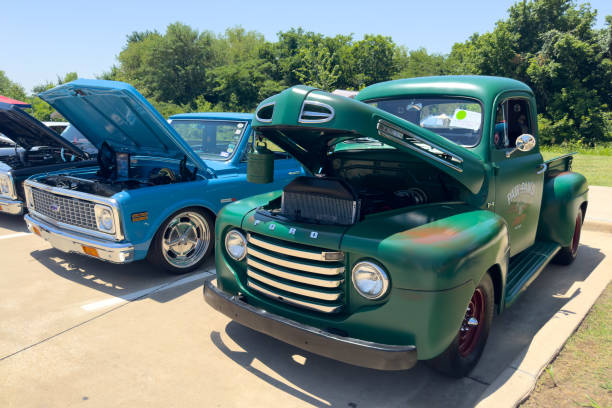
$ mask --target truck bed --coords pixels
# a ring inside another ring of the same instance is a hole
[[[573,159],[574,153],[570,153],[543,162],[547,165],[547,169],[545,175],[550,176],[559,173],[569,171],[571,170],[571,166]]]

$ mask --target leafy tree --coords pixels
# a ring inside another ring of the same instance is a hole
[[[398,47],[396,51],[395,59],[398,73],[397,71],[393,76],[394,79],[407,78],[423,76],[445,75],[446,71],[446,59],[444,55],[436,54],[428,54],[425,48],[420,48],[416,50],[408,51],[403,47]]]
[[[15,99],[25,102],[26,96],[24,88],[20,85],[10,80],[6,75],[4,71],[0,70],[0,95]]]
[[[395,72],[396,68],[394,62],[395,45],[391,38],[378,35],[365,35],[363,40],[356,42],[351,50],[352,55],[357,72],[355,79],[358,88],[380,82],[390,80]]]
[[[610,46],[611,18],[606,17],[607,25],[603,30],[593,30],[596,14],[587,3],[577,7],[572,0],[536,0],[519,2],[510,7],[508,19],[499,21],[492,32],[473,36],[463,44],[455,44],[447,62],[450,68],[458,73],[470,73],[505,76],[518,79],[530,85],[536,94],[541,120],[542,140],[551,143],[573,140],[579,140],[589,143],[610,138],[608,119],[612,98],[612,68]]]

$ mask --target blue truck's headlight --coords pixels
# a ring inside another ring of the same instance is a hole
[[[115,229],[113,213],[111,208],[104,205],[96,204],[94,207],[94,211],[96,219],[98,229],[103,232],[111,234],[115,232]]]
[[[235,260],[239,261],[243,260],[246,255],[247,243],[244,235],[237,230],[233,230],[229,231],[225,238],[225,247],[228,254]]]
[[[352,270],[352,281],[355,288],[360,295],[368,299],[377,299],[383,296],[387,293],[389,286],[389,278],[383,269],[379,266],[372,262],[364,261],[356,263]]]

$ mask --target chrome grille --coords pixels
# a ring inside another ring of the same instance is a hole
[[[343,301],[345,268],[343,262],[344,257],[342,253],[309,246],[298,245],[256,234],[249,233],[247,237],[248,242],[247,255],[247,285],[252,289],[277,300],[294,306],[326,313],[337,313],[342,309]]]
[[[35,211],[54,220],[67,224],[97,231],[94,209],[94,203],[89,201],[75,198],[58,195],[40,189],[32,188],[31,191]]]

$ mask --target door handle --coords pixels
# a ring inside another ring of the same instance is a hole
[[[301,174],[301,171],[292,171],[287,174],[289,175],[297,175]]]
[[[547,169],[548,167],[546,163],[542,163],[539,167],[539,170],[535,173],[538,174],[538,175],[544,173]]]

